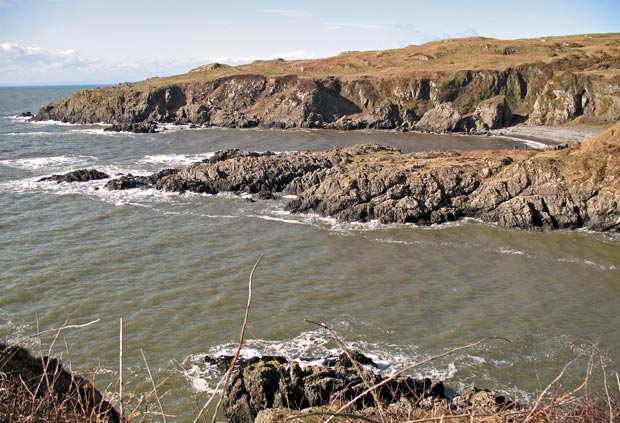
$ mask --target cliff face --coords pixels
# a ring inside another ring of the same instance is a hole
[[[308,73],[303,65],[298,70],[295,63],[276,72],[274,66],[284,66],[281,61],[271,67],[261,64],[226,69],[227,75],[219,77],[222,67],[205,67],[178,77],[158,78],[138,83],[78,92],[68,99],[42,108],[36,116],[37,120],[50,119],[74,123],[104,122],[117,125],[117,129],[132,129],[132,125],[154,122],[163,122],[230,127],[250,127],[354,129],[412,129],[437,132],[472,132],[479,133],[525,121],[539,126],[565,123],[582,116],[601,122],[614,122],[620,120],[620,48],[614,44],[606,51],[588,52],[563,47],[561,57],[540,61],[537,55],[524,56],[515,66],[502,66],[490,61],[487,68],[475,65],[471,68],[455,69],[454,65],[438,65],[426,72],[405,61],[387,71],[382,68],[383,63],[394,59],[383,59],[382,52],[375,53],[379,64],[374,65],[364,59],[367,69],[356,73],[334,72],[334,65],[326,59],[305,63],[323,70]],[[473,48],[481,39],[475,39],[459,48]],[[341,59],[344,64],[357,63],[354,56]],[[511,50],[501,50],[509,56],[520,54]],[[501,53],[480,56],[493,58]],[[437,62],[444,60],[437,52]],[[294,73],[284,73],[288,69],[295,69]],[[532,63],[520,63],[532,59]]]

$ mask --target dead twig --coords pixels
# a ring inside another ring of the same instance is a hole
[[[151,382],[156,400],[159,406],[162,418],[164,423],[167,423],[166,415],[164,411],[164,408],[161,401],[160,397],[157,392],[157,388],[144,353],[142,349],[140,351],[147,370],[148,375]]]
[[[119,325],[119,412],[121,419],[124,417],[123,402],[123,320],[124,319],[120,318]]]
[[[346,346],[335,333],[328,326],[323,323],[319,323],[306,319],[305,320],[310,323],[316,325],[325,329],[338,345],[339,347],[351,362],[355,369],[358,375],[362,380],[366,388],[370,389],[372,386],[366,377],[363,371],[360,367],[356,360],[355,361],[349,350]],[[372,396],[378,410],[380,416],[383,421],[385,412],[383,405],[376,391],[373,388],[370,392]]]
[[[234,367],[239,356],[244,342],[244,338],[248,320],[252,296],[252,279],[255,271],[264,256],[260,256],[250,273],[248,285],[248,298],[240,335],[239,345],[234,355],[227,373],[224,385],[222,391],[212,418],[212,423],[216,423],[218,413],[224,398],[226,390],[233,372]],[[194,421],[196,423],[203,413],[206,407],[204,407]]]

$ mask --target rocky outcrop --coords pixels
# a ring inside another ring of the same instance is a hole
[[[56,409],[65,409],[68,414],[73,410],[83,417],[98,416],[97,421],[106,421],[110,423],[120,423],[122,418],[110,403],[104,400],[100,392],[90,383],[82,377],[67,372],[58,360],[50,357],[34,357],[24,348],[17,346],[10,346],[0,343],[0,374],[12,381],[20,387],[25,387],[33,398],[49,397],[50,399],[57,398]],[[11,420],[8,413],[2,413],[4,418],[9,418],[7,421],[21,421],[22,418],[35,416],[35,411],[28,410],[33,416],[16,416],[16,420]],[[2,389],[3,402],[8,400],[9,390]]]
[[[326,152],[270,153],[257,153],[227,150],[218,153],[211,158],[179,170],[169,169],[147,177],[124,176],[106,183],[107,189],[149,188],[182,193],[186,192],[213,193],[224,191],[256,194],[260,198],[271,198],[283,193],[297,196],[286,205],[287,210],[296,213],[313,213],[351,222],[365,222],[376,220],[385,223],[439,224],[463,217],[472,217],[507,227],[530,229],[567,229],[584,228],[600,231],[620,231],[620,126],[616,125],[592,140],[565,148],[539,152],[532,151],[419,153],[403,154],[398,150],[373,144],[333,149]]]
[[[379,406],[393,415],[412,415],[413,410],[430,410],[447,413],[493,413],[503,410],[514,408],[515,404],[497,392],[470,387],[450,401],[446,396],[442,381],[434,382],[429,379],[415,379],[408,376],[389,378],[382,376],[372,368],[372,360],[360,353],[354,351],[349,354],[354,361],[344,354],[330,360],[326,359],[323,365],[315,365],[302,368],[296,360],[289,363],[271,360],[267,357],[257,357],[250,363],[246,362],[238,366],[231,382],[226,389],[225,413],[230,423],[272,422],[284,421],[286,416],[298,414],[302,409],[329,410],[354,400],[352,409],[359,411],[376,410]],[[383,385],[365,394],[364,393],[379,383]],[[364,365],[358,358],[369,363]]]
[[[370,387],[384,380],[384,377],[380,376],[369,369],[341,358],[334,366],[316,365],[302,368],[297,361],[284,364],[278,361],[270,361],[264,358],[254,363],[240,367],[227,389],[225,411],[230,423],[252,423],[261,411],[275,409],[301,410],[311,407],[320,407],[350,401],[359,396]],[[445,400],[444,389],[442,382],[433,383],[430,379],[415,379],[403,376],[390,381],[372,394],[368,393],[355,401],[355,406],[358,410],[377,406],[377,400],[384,407],[402,400],[407,401],[412,404],[418,404],[425,399]]]
[[[94,169],[81,169],[79,170],[73,171],[66,174],[59,175],[55,174],[48,177],[41,178],[36,182],[47,182],[54,181],[59,183],[64,182],[68,183],[81,182],[87,182],[93,180],[98,180],[111,178],[108,174]]]
[[[215,64],[198,68],[180,78],[153,79],[142,82],[77,92],[70,98],[42,107],[33,119],[80,123],[111,123],[110,131],[154,132],[156,123],[171,123],[242,128],[259,127],[286,129],[295,128],[416,130],[438,132],[469,132],[480,133],[511,125],[515,119],[537,125],[554,125],[568,122],[582,116],[602,122],[616,122],[620,117],[620,80],[616,77],[602,77],[596,73],[603,67],[618,72],[618,57],[608,55],[599,57],[584,56],[572,63],[562,58],[550,63],[535,63],[507,66],[500,69],[447,71],[436,72],[428,75],[404,68],[390,73],[377,72],[353,77],[349,75],[310,77],[303,73],[273,76],[259,73],[242,73],[244,69],[226,69],[232,76],[220,76],[221,69]]]

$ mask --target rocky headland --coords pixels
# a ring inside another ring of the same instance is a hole
[[[155,189],[169,192],[215,194],[221,192],[248,193],[261,200],[270,200],[286,194],[296,196],[285,205],[287,210],[294,213],[312,213],[346,222],[364,222],[438,224],[469,217],[511,228],[536,229],[573,229],[582,228],[595,231],[620,231],[620,125],[616,125],[587,142],[562,144],[543,151],[517,150],[465,152],[434,152],[405,154],[391,147],[369,144],[318,152],[305,151],[281,154],[248,152],[232,149],[221,151],[210,158],[179,169],[165,169],[149,176],[124,175],[106,182],[105,188],[110,190]],[[101,172],[80,170],[66,175],[54,175],[51,180],[70,181],[100,178]]]
[[[69,98],[43,107],[33,119],[80,123],[108,123],[114,131],[155,132],[159,123],[245,128],[250,127],[279,128],[318,128],[344,130],[363,129],[416,130],[420,131],[482,133],[520,123],[531,125],[557,125],[572,122],[601,124],[617,122],[620,117],[620,34],[594,34],[519,40],[498,40],[480,37],[445,40],[401,49],[371,52],[348,52],[326,59],[292,61],[277,60],[261,61],[234,67],[216,64],[201,66],[186,74],[77,92]]]

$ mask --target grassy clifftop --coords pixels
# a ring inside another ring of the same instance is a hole
[[[172,84],[211,80],[240,74],[259,74],[271,77],[290,75],[311,78],[321,78],[333,76],[343,79],[357,79],[361,77],[404,77],[409,76],[434,78],[464,70],[502,70],[535,62],[554,63],[559,67],[573,67],[582,68],[581,72],[605,78],[619,77],[620,55],[620,34],[605,34],[577,35],[531,39],[503,40],[481,37],[442,40],[418,46],[412,45],[400,49],[359,52],[344,52],[336,56],[322,59],[286,61],[280,60],[256,61],[246,65],[213,67],[206,66],[185,74],[162,78],[154,78],[138,83],[138,86],[160,87]]]

